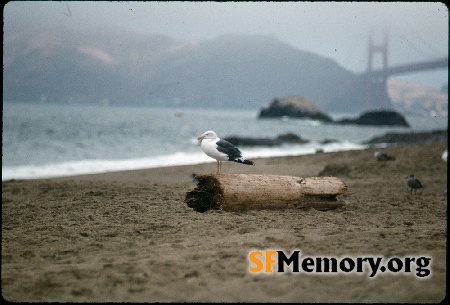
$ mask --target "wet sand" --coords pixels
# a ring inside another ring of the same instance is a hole
[[[184,204],[185,194],[197,186],[191,175],[215,172],[215,163],[130,171],[52,179],[6,181],[2,183],[2,297],[11,302],[297,302],[440,302],[446,295],[447,189],[447,163],[440,158],[448,144],[422,144],[389,147],[381,150],[396,156],[396,161],[380,162],[373,157],[375,149],[317,154],[302,156],[255,159],[256,167],[226,162],[222,167],[223,174],[241,173],[286,175],[308,177],[321,175],[338,177],[348,185],[348,193],[339,197],[346,205],[335,210],[323,211],[312,209],[253,210],[230,212],[215,210],[199,213]],[[431,258],[430,275],[422,278],[417,276],[414,263],[411,272],[383,272],[370,279],[370,271],[328,274],[308,272],[275,274],[249,273],[248,253],[254,250],[300,250],[301,258],[310,257],[370,257],[427,257]],[[408,188],[405,177],[413,173],[426,186],[414,195]]]

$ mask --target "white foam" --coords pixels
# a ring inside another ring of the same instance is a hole
[[[312,142],[312,143],[303,144],[299,145],[285,145],[280,147],[270,148],[254,148],[246,149],[244,155],[245,158],[263,158],[268,157],[289,156],[302,155],[313,154],[320,150],[324,152],[344,151],[349,150],[354,150],[363,149],[369,147],[366,145],[361,145],[348,142],[331,143],[325,144],[316,143]]]
[[[11,166],[2,166],[2,181],[13,179],[27,179],[46,178],[70,176],[84,174],[105,173],[115,171],[129,170],[160,167],[196,164],[214,161],[201,152],[196,154],[179,152],[169,155],[144,158],[120,160],[86,160],[65,162],[49,164],[39,165]]]

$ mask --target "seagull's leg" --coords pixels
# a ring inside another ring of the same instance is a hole
[[[221,161],[218,161],[218,172],[216,173],[220,174],[221,172]]]
[[[219,174],[220,174],[220,161],[217,161],[217,169],[216,173]]]

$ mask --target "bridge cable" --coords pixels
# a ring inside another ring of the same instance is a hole
[[[419,54],[429,58],[430,57],[435,57],[436,55],[437,54],[432,54],[425,52],[424,51],[417,48],[410,40],[410,39],[404,37],[403,35],[399,34],[398,34],[402,40],[403,39],[411,48],[412,49],[419,53]]]
[[[438,57],[445,57],[445,55],[442,55],[442,53],[436,49],[431,45],[424,40],[423,37],[418,34],[416,34],[422,44],[423,44],[429,49],[435,53],[434,55]]]

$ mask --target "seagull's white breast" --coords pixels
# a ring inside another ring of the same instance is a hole
[[[210,157],[217,160],[218,161],[226,161],[228,160],[228,156],[226,154],[222,153],[217,150],[217,145],[216,143],[220,140],[219,138],[213,139],[206,139],[206,138],[201,141],[201,147],[204,153]]]

